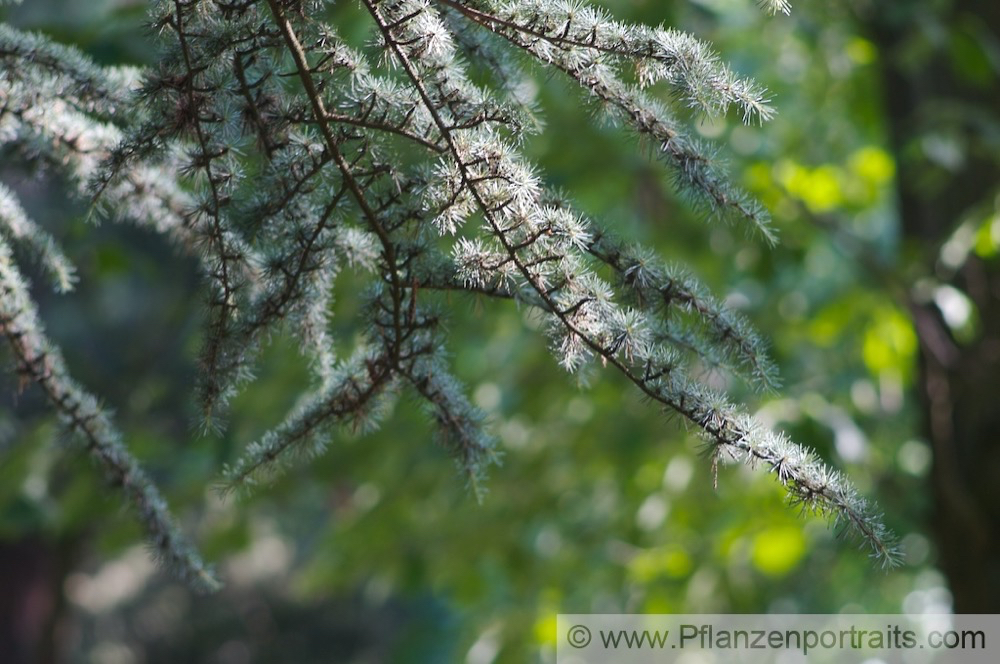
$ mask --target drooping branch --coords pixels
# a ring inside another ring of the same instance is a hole
[[[390,387],[392,380],[391,358],[382,353],[376,353],[363,350],[337,371],[336,376],[322,390],[308,398],[278,427],[248,447],[243,458],[234,465],[224,470],[225,490],[249,489],[273,476],[294,458],[315,456],[323,450],[327,441],[326,434],[332,424],[345,424],[349,427],[359,427],[365,420],[365,416],[376,409],[378,398]]]
[[[738,77],[720,59],[709,45],[677,30],[625,24],[615,21],[601,10],[583,5],[556,6],[536,0],[513,3],[488,2],[472,3],[455,0],[435,0],[458,12],[472,21],[529,49],[537,56],[549,62],[559,57],[556,53],[572,54],[575,50],[610,56],[636,68],[641,85],[649,85],[663,79],[671,84],[693,108],[713,115],[724,114],[731,103],[742,107],[745,122],[770,119],[774,110],[767,104],[767,93],[750,80]]]
[[[214,591],[219,585],[211,569],[207,567],[178,531],[158,490],[123,444],[120,435],[97,399],[83,389],[69,376],[60,352],[46,337],[22,276],[14,263],[10,249],[5,241],[0,238],[0,331],[14,355],[17,373],[23,384],[33,383],[38,385],[63,422],[106,475],[110,484],[120,488],[130,506],[141,520],[153,549],[169,570],[193,587],[203,591]]]
[[[562,21],[536,6],[529,8],[521,19],[531,26],[544,21],[548,27],[521,27],[515,19],[504,20],[468,9],[458,2],[445,2],[450,6],[462,8],[466,16],[506,39],[548,66],[561,70],[617,114],[637,133],[654,141],[682,190],[704,204],[706,212],[747,222],[771,242],[775,241],[767,211],[740,189],[732,185],[708,155],[710,151],[686,134],[667,110],[640,90],[624,83],[604,57],[608,50],[622,49],[616,55],[658,54],[657,62],[666,67],[680,67],[684,73],[678,79],[690,82],[695,78],[687,59],[659,53],[679,51],[686,54],[697,53],[699,46],[690,44],[663,46],[679,39],[674,33],[646,38],[645,45],[593,48],[602,41],[598,36],[597,26],[603,25],[600,15],[582,11]],[[747,86],[734,80],[722,85],[726,92],[744,100],[746,115],[765,119],[772,115],[761,93],[744,90]],[[606,38],[611,43],[628,42],[629,29],[624,25],[608,29],[615,35]],[[698,101],[696,92],[693,102],[706,111],[726,104],[731,100],[725,97],[718,101]],[[575,20],[583,21],[586,26],[578,28],[585,36],[569,39]],[[718,66],[710,57],[694,57],[709,71]],[[717,72],[704,76],[709,81],[725,80],[728,75]]]

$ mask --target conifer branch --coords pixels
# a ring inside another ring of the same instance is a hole
[[[737,77],[705,43],[677,30],[624,24],[613,20],[600,10],[578,3],[555,4],[538,1],[464,3],[458,0],[436,0],[460,13],[474,22],[532,51],[537,56],[552,62],[556,52],[565,51],[569,56],[576,49],[615,57],[635,67],[643,87],[664,79],[676,88],[690,106],[711,115],[724,114],[731,104],[738,104],[743,110],[744,122],[769,120],[774,111],[767,103],[767,93],[750,80]],[[476,8],[476,3],[488,9]]]
[[[22,384],[35,383],[40,387],[60,418],[105,473],[111,485],[119,488],[142,522],[153,550],[170,572],[200,591],[212,591],[220,587],[213,573],[190,547],[175,527],[165,502],[158,490],[123,444],[108,415],[95,398],[79,386],[68,374],[61,354],[45,336],[34,305],[6,242],[0,239],[0,331],[14,355],[17,373]]]
[[[272,478],[295,457],[314,457],[323,451],[327,442],[326,433],[332,423],[344,424],[351,428],[358,429],[368,422],[367,416],[377,410],[376,400],[392,385],[391,358],[385,354],[362,350],[336,372],[336,376],[321,390],[308,398],[278,427],[247,447],[244,457],[232,466],[224,469],[224,491],[248,490]]]
[[[891,538],[877,516],[841,476],[812,461],[803,449],[754,424],[747,416],[731,407],[723,397],[685,377],[670,355],[648,344],[648,322],[637,312],[619,309],[611,300],[611,293],[601,282],[581,272],[574,275],[573,242],[550,247],[543,240],[551,235],[531,232],[545,214],[539,208],[541,193],[533,178],[517,176],[521,169],[506,150],[493,148],[492,153],[482,145],[462,146],[426,87],[422,73],[435,77],[439,92],[446,84],[434,59],[445,56],[442,45],[435,54],[425,45],[429,32],[414,32],[408,27],[416,16],[433,11],[420,3],[362,0],[394,55],[445,138],[463,185],[486,221],[491,232],[520,275],[552,312],[554,336],[559,340],[562,363],[572,371],[591,354],[616,368],[650,398],[699,426],[718,456],[726,453],[752,464],[763,461],[775,469],[794,502],[848,524],[869,546],[874,557],[886,564],[894,564],[896,554]],[[462,91],[456,86],[443,92],[458,97]],[[497,192],[496,181],[511,185]],[[407,12],[407,4],[415,5],[420,9]],[[805,461],[785,462],[785,456]],[[382,5],[388,5],[388,14],[382,12]]]
[[[495,439],[483,430],[485,416],[479,409],[472,406],[464,396],[461,387],[440,361],[430,360],[416,363],[414,367],[403,373],[414,388],[430,405],[440,430],[439,441],[455,459],[461,473],[465,475],[469,485],[478,499],[482,500],[485,494],[483,471],[485,467],[498,461],[498,455],[495,449]]]
[[[0,235],[6,235],[9,239],[26,247],[41,264],[50,277],[57,292],[69,292],[77,278],[75,268],[56,243],[50,234],[43,230],[28,217],[11,191],[0,182]]]
[[[587,9],[578,12],[585,18],[577,19],[575,9],[568,18],[558,19],[537,5],[529,5],[522,18],[530,26],[545,23],[541,28],[519,26],[513,19],[502,21],[467,8],[462,3],[438,0],[461,10],[473,20],[530,54],[546,65],[561,70],[616,113],[640,135],[652,139],[670,167],[680,188],[703,203],[708,212],[747,221],[771,243],[776,239],[769,226],[769,215],[758,203],[728,181],[713,162],[704,146],[684,134],[668,111],[639,90],[622,82],[602,56],[611,46],[595,49],[592,45],[600,43],[597,28],[607,23],[600,15]],[[732,82],[721,85],[728,91],[743,90],[746,119],[753,115],[766,120],[771,114],[761,93],[749,92],[746,84]],[[643,46],[621,47],[620,54],[636,57],[638,53],[656,53],[661,43],[676,41],[676,35],[666,34],[659,38],[652,38]],[[715,102],[698,101],[696,92],[692,103],[711,113],[714,105],[724,106],[729,102],[725,97]],[[616,26],[610,30],[617,36],[610,39],[615,43],[627,41],[628,26]],[[578,29],[584,35],[573,41],[568,36],[574,29],[574,19],[586,24]],[[669,48],[690,54],[698,49],[688,44]],[[660,63],[677,60],[676,55],[663,55]],[[694,77],[686,73],[680,80],[689,81]],[[520,2],[515,5],[520,11],[525,3]],[[711,81],[724,74],[706,77]]]
[[[197,5],[197,0],[173,0],[174,14],[166,23],[175,31],[183,63],[183,69],[178,86],[181,96],[180,123],[195,135],[197,146],[190,168],[205,171],[210,199],[200,206],[199,213],[209,218],[203,229],[200,224],[196,227],[208,238],[209,252],[216,260],[211,272],[215,287],[209,298],[209,324],[211,332],[207,337],[202,354],[204,369],[200,395],[206,423],[211,423],[217,404],[225,402],[231,391],[215,377],[236,373],[241,363],[238,353],[228,352],[222,346],[229,336],[237,313],[239,292],[243,287],[238,278],[238,269],[234,264],[244,259],[244,253],[241,241],[223,220],[224,208],[229,203],[222,191],[222,185],[231,175],[213,169],[213,162],[227,153],[229,148],[217,142],[212,142],[202,123],[212,120],[211,113],[204,108],[206,101],[205,93],[199,90],[198,78],[206,66],[194,61],[185,26],[185,10]]]
[[[0,74],[7,83],[18,83],[28,87],[44,85],[47,94],[72,104],[79,110],[110,118],[124,114],[131,106],[131,90],[138,77],[138,70],[131,68],[100,68],[81,56],[75,49],[56,44],[39,35],[17,31],[0,23]]]
[[[388,277],[392,286],[393,314],[394,325],[398,336],[402,328],[402,311],[403,288],[398,270],[395,245],[377,215],[372,209],[355,177],[351,167],[340,151],[339,145],[328,123],[328,115],[321,97],[313,79],[306,55],[284,10],[278,0],[268,0],[268,4],[282,34],[295,63],[299,78],[305,89],[313,110],[314,117],[324,137],[327,149],[341,173],[342,178],[372,230],[380,241],[387,265]],[[398,364],[398,341],[393,346],[394,353],[393,364]]]
[[[40,96],[40,92],[49,88],[29,89],[20,82],[14,82],[5,91],[4,105],[0,107],[0,146],[8,145],[28,162],[46,166],[65,175],[82,199],[88,197],[92,179],[115,146],[122,140],[122,133],[115,125],[103,123],[83,113],[64,101],[64,88],[56,88],[57,98]],[[179,167],[175,155],[171,154],[160,165],[140,164],[118,179],[108,182],[99,203],[110,216],[171,236],[183,247],[193,254],[197,241],[185,212],[193,204],[188,193],[178,186],[176,172]]]
[[[670,269],[648,252],[639,247],[626,247],[604,235],[597,237],[587,248],[588,253],[612,269],[621,288],[632,297],[638,307],[648,311],[664,310],[673,307],[695,314],[694,320],[707,328],[715,348],[724,348],[748,373],[749,378],[764,388],[773,389],[778,386],[777,369],[765,352],[764,343],[743,318],[721,305],[691,276],[677,269]],[[706,358],[714,353],[707,350],[697,352]]]

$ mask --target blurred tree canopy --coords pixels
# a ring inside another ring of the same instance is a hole
[[[474,402],[494,419],[505,459],[490,475],[481,505],[455,480],[418,404],[404,399],[375,433],[337,438],[330,451],[247,498],[223,501],[210,489],[219,468],[283,418],[310,371],[294,341],[276,335],[264,349],[257,381],[234,399],[224,435],[193,433],[191,399],[205,312],[194,306],[200,268],[157,235],[121,225],[93,225],[56,176],[3,157],[0,174],[36,220],[63,243],[81,277],[71,298],[32,288],[48,328],[75,376],[112,405],[123,433],[209,560],[218,560],[227,588],[206,599],[155,573],[137,530],[81,455],[68,451],[42,396],[5,378],[0,435],[0,660],[96,662],[314,662],[552,661],[556,612],[851,612],[997,611],[1000,594],[1000,501],[997,496],[1000,375],[1000,5],[982,0],[798,2],[789,17],[766,17],[745,0],[605,0],[601,4],[620,20],[677,26],[711,42],[734,68],[771,89],[778,115],[761,127],[726,118],[692,117],[698,132],[720,145],[738,179],[771,210],[780,242],[773,248],[747,241],[738,229],[705,223],[671,188],[669,174],[617,124],[600,122],[566,81],[534,71],[544,131],[523,147],[550,181],[590,215],[620,221],[619,232],[686,263],[770,340],[785,384],[777,394],[755,394],[735,383],[726,387],[754,405],[760,418],[814,449],[877,501],[900,540],[904,563],[888,572],[875,568],[821,519],[803,521],[783,504],[783,491],[766,474],[723,465],[716,489],[700,438],[652,408],[609,371],[576,388],[551,358],[529,308],[455,299],[448,320],[454,336],[452,367],[471,388]],[[47,1],[0,8],[0,20],[78,46],[101,64],[149,64],[155,56],[143,31],[145,3]],[[347,340],[357,334],[349,309],[360,284],[347,272],[337,280],[332,334]],[[342,34],[365,34],[358,4],[338,1],[329,9]]]

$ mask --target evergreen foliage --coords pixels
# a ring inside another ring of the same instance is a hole
[[[670,169],[677,188],[710,217],[737,223],[773,241],[766,210],[732,183],[707,145],[691,136],[673,108],[656,100],[647,89],[660,83],[670,88],[674,105],[714,117],[735,106],[745,122],[763,122],[773,115],[765,90],[734,73],[705,43],[672,29],[622,24],[578,0],[360,0],[371,22],[373,43],[362,49],[352,47],[322,17],[324,4],[316,0],[160,0],[149,19],[163,49],[156,66],[144,71],[99,67],[73,49],[0,25],[0,142],[6,155],[49,166],[95,204],[95,213],[165,233],[202,262],[207,312],[197,397],[206,428],[221,428],[228,403],[250,379],[261,349],[274,334],[294,334],[311,362],[315,382],[287,418],[222,472],[225,491],[252,488],[300,458],[321,453],[337,426],[363,430],[375,426],[402,390],[422,398],[440,439],[478,495],[485,469],[501,456],[494,439],[447,365],[444,292],[515,300],[542,313],[553,354],[566,371],[578,373],[605,366],[621,373],[651,401],[700,428],[713,464],[735,460],[772,471],[797,506],[828,516],[859,534],[882,563],[893,563],[896,550],[879,517],[843,476],[785,437],[770,431],[699,378],[705,366],[722,368],[765,390],[776,387],[775,372],[762,343],[743,318],[720,303],[681,266],[667,265],[648,250],[613,237],[606,224],[577,212],[518,151],[525,138],[540,129],[536,108],[521,84],[526,66],[562,72],[611,116],[647,142]],[[53,240],[27,217],[11,191],[0,186],[0,325],[23,383],[37,383],[61,417],[135,509],[161,559],[182,577],[207,590],[217,582],[177,533],[156,489],[120,440],[105,409],[67,374],[58,349],[47,340],[10,245],[24,245],[62,292],[73,289],[73,267]],[[364,342],[342,357],[328,331],[333,281],[345,270],[369,275],[363,310]],[[772,13],[789,11],[784,0],[760,3]]]

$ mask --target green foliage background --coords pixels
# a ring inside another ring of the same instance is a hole
[[[949,604],[923,524],[927,509],[928,445],[917,438],[912,388],[917,337],[891,295],[893,279],[907,277],[909,248],[900,245],[892,193],[895,165],[888,149],[875,67],[881,55],[839,3],[799,2],[790,18],[764,16],[746,0],[699,0],[693,3],[611,0],[604,3],[620,19],[681,26],[712,42],[738,72],[754,76],[773,91],[778,118],[761,127],[691,118],[731,159],[733,169],[773,212],[781,244],[772,250],[732,228],[708,226],[672,195],[667,174],[618,128],[598,120],[601,112],[560,79],[536,70],[546,129],[527,149],[554,182],[592,216],[615,221],[619,232],[686,262],[770,337],[785,383],[779,394],[743,394],[765,418],[848,473],[864,492],[879,501],[907,556],[902,567],[883,573],[818,518],[799,519],[768,475],[734,466],[719,471],[718,489],[696,439],[611,374],[599,373],[583,388],[555,365],[529,313],[512,305],[453,299],[451,321],[455,369],[494,420],[506,453],[481,506],[469,494],[414,404],[404,399],[379,431],[337,439],[325,455],[248,499],[221,501],[210,489],[219,467],[284,416],[307,377],[304,360],[286,339],[272,339],[256,382],[234,404],[226,435],[206,438],[193,430],[190,400],[202,313],[193,306],[198,269],[156,237],[129,228],[89,225],[83,208],[62,198],[59,183],[46,175],[25,178],[21,164],[0,164],[0,177],[17,188],[30,212],[64,243],[82,274],[77,293],[61,298],[36,289],[47,328],[63,347],[71,370],[115,409],[130,446],[159,482],[208,558],[217,561],[228,587],[215,597],[196,598],[156,574],[135,550],[140,535],[84,458],[66,451],[39,395],[4,380],[0,536],[8,542],[35,536],[72,552],[72,571],[64,583],[75,661],[504,662],[553,661],[557,612],[896,612]],[[36,29],[82,48],[102,63],[147,63],[155,54],[141,30],[143,3],[52,1],[1,10],[15,26]],[[953,68],[958,76],[996,78],[997,64],[970,25],[937,25],[931,10],[913,36],[913,50],[932,34],[952,40]],[[339,280],[334,332],[350,346],[354,285],[347,274]],[[363,31],[354,3],[337,2],[331,11],[344,33]],[[977,229],[976,252],[996,254],[997,222],[989,216]],[[859,261],[860,240],[879,269]]]

